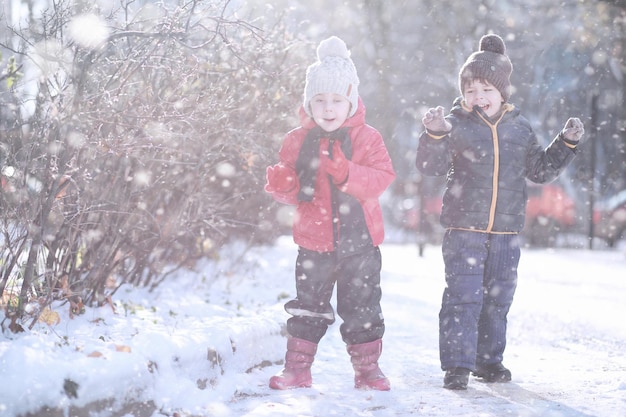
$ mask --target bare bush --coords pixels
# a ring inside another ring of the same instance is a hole
[[[36,320],[39,311],[55,299],[67,299],[77,313],[83,304],[104,303],[122,283],[155,286],[179,267],[191,267],[200,257],[211,256],[226,241],[243,238],[256,243],[275,236],[274,228],[261,227],[275,207],[262,191],[265,165],[276,154],[276,138],[293,126],[293,111],[300,97],[285,92],[301,90],[301,73],[299,45],[280,26],[264,32],[250,23],[227,16],[228,2],[194,1],[172,8],[162,5],[133,11],[134,2],[129,0],[106,16],[58,2],[34,22],[30,32],[15,30],[24,47],[15,54],[37,65],[39,74],[32,115],[21,117],[26,100],[14,86],[13,127],[3,131],[2,141],[7,147],[6,182],[2,198],[2,273],[0,287],[13,329],[28,310]]]

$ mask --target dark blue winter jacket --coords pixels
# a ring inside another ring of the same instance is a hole
[[[540,145],[529,123],[512,104],[505,103],[501,114],[490,120],[484,112],[477,107],[470,110],[460,96],[455,100],[452,110],[446,118],[452,125],[450,133],[424,132],[420,135],[415,166],[426,176],[448,175],[440,220],[443,227],[492,233],[519,233],[524,226],[527,197],[526,179],[539,183],[546,183],[555,179],[575,157],[576,149],[557,136],[545,149]]]

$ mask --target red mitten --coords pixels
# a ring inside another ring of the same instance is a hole
[[[333,146],[332,159],[326,157],[323,162],[324,168],[327,173],[332,177],[335,184],[343,184],[347,180],[349,172],[349,164],[347,159],[341,149],[340,142],[335,142]]]
[[[266,192],[270,193],[277,192],[288,192],[295,188],[297,181],[296,174],[294,170],[285,166],[281,163],[266,168],[266,173],[267,182],[264,188]]]

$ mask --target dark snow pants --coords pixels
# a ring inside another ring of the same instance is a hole
[[[442,247],[445,269],[446,287],[444,291],[439,318],[439,337],[441,366],[443,370],[459,367],[474,370],[478,366],[502,362],[506,343],[507,315],[513,299],[517,282],[517,271],[520,255],[518,235],[502,234],[493,234],[455,230],[447,230],[444,236]]]
[[[381,254],[378,247],[372,247],[363,252],[338,259],[336,252],[326,253],[299,248],[295,271],[297,297],[285,304],[285,310],[293,316],[287,320],[287,331],[291,336],[318,343],[325,334],[328,328],[335,320],[334,310],[330,302],[336,283],[337,289],[337,312],[343,321],[340,327],[342,338],[348,345],[366,343],[382,338],[385,327],[380,303],[382,294],[380,286]]]

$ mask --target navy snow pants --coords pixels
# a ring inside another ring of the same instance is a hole
[[[441,366],[443,370],[459,367],[475,370],[477,366],[502,362],[506,343],[507,314],[512,303],[517,283],[517,271],[520,255],[519,239],[517,235],[507,234],[493,234],[455,230],[447,230],[444,236],[442,247],[445,270],[446,287],[443,294],[442,304],[439,316],[439,338]]]
[[[336,252],[318,252],[300,248],[296,262],[296,298],[285,304],[285,310],[293,316],[287,320],[287,331],[289,335],[315,343],[319,342],[335,319],[334,311],[330,301],[336,284],[337,290],[337,312],[343,321],[340,327],[342,338],[348,345],[366,343],[382,338],[385,327],[380,303],[382,294],[380,286],[381,254],[378,247],[370,247],[366,251],[338,259]]]

